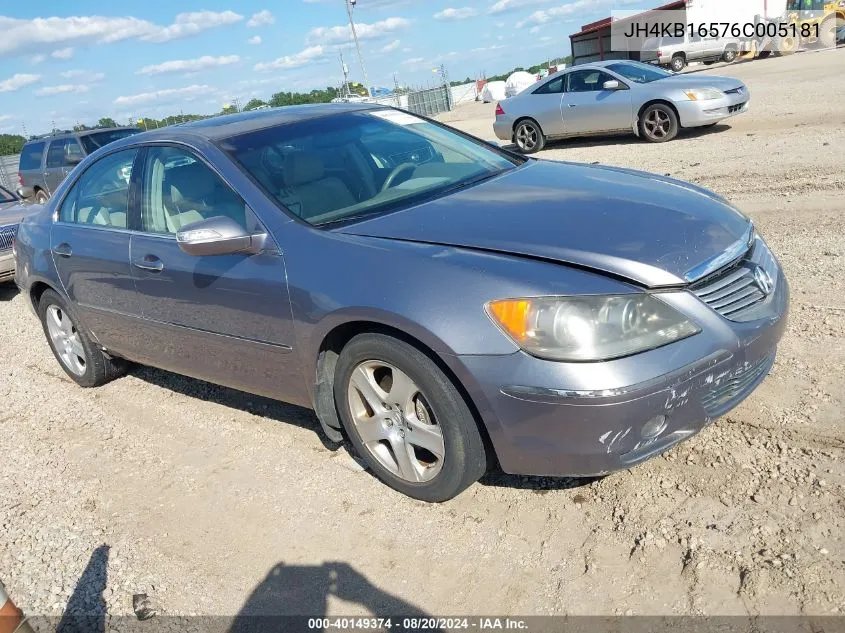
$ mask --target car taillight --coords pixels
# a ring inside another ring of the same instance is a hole
[[[502,104],[497,104],[495,112],[495,115],[498,116],[504,115],[505,113],[501,105]]]
[[[663,55],[662,51],[660,50],[657,51],[657,56],[660,57],[664,56]]]
[[[23,187],[24,185],[24,180],[21,172],[18,172],[18,175],[19,187]]]

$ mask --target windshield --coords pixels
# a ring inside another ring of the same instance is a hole
[[[96,132],[91,134],[80,136],[80,140],[84,146],[87,154],[92,153],[101,147],[120,139],[139,133],[139,129],[120,129],[100,132]]]
[[[315,226],[352,220],[381,213],[491,176],[514,167],[519,161],[442,127],[398,110],[381,109],[334,115],[261,130],[225,140],[221,145],[266,191],[275,201],[303,220]]]
[[[649,83],[671,76],[672,73],[650,65],[635,62],[620,63],[612,64],[607,68],[631,81],[642,84]]]

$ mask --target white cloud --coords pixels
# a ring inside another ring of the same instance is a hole
[[[86,83],[92,83],[100,81],[105,78],[105,74],[101,72],[96,72],[80,69],[72,69],[72,70],[61,72],[60,75],[67,79],[76,79],[79,81]]]
[[[180,100],[191,100],[200,95],[212,93],[214,90],[211,86],[205,85],[192,85],[187,87],[166,89],[126,96],[120,96],[114,100],[114,105],[125,106],[134,106],[152,102],[169,100],[169,102]]]
[[[408,53],[412,52],[413,49],[410,47],[406,47],[402,49],[403,54],[404,53]]]
[[[270,62],[259,63],[254,66],[254,70],[262,72],[263,71],[289,69],[303,66],[320,58],[325,54],[325,48],[322,46],[312,46],[292,55],[284,56]]]
[[[269,10],[263,10],[252,15],[250,19],[247,22],[247,26],[253,28],[268,25],[275,23],[275,18]]]
[[[477,10],[471,7],[464,7],[460,8],[447,8],[437,13],[435,13],[433,17],[438,20],[461,20],[470,18],[475,16],[478,14]]]
[[[262,38],[258,35],[254,35],[256,36],[250,37],[246,42],[252,45],[258,45],[262,43]]]
[[[526,18],[516,23],[516,28],[523,28],[529,25],[540,25],[545,24],[563,17],[567,17],[583,11],[600,9],[602,7],[607,6],[617,7],[618,5],[633,4],[637,4],[641,0],[574,0],[574,1],[558,6],[536,11],[531,14]],[[494,7],[505,2],[514,2],[519,0],[501,0]],[[530,3],[536,4],[540,0],[530,0]],[[529,0],[525,0],[524,4],[529,3]]]
[[[382,47],[375,52],[379,53],[389,53],[394,51],[399,48],[401,42],[397,39],[386,45]]]
[[[34,92],[38,96],[50,96],[58,94],[71,93],[83,93],[90,90],[90,86],[86,84],[65,84],[61,85],[47,86],[38,89]]]
[[[366,23],[356,23],[357,36],[361,40],[376,39],[406,28],[411,24],[410,20],[398,17],[391,17],[384,20],[370,24]],[[347,25],[329,27],[318,27],[311,30],[307,37],[307,43],[313,45],[317,44],[328,45],[345,43],[352,39],[351,28]]]
[[[1,122],[12,119],[13,117],[10,115],[0,115],[0,122]]]
[[[158,64],[145,66],[138,70],[136,74],[154,75],[166,73],[181,72],[196,72],[212,68],[238,63],[240,59],[239,55],[219,56],[221,57],[203,56],[198,58],[186,60],[174,60],[165,62]]]
[[[532,27],[529,31],[530,34],[535,34],[539,33],[542,29],[544,25],[539,25]]]
[[[425,58],[420,57],[416,57],[405,60],[402,64],[406,66],[417,66],[425,62]]]
[[[37,49],[52,48],[59,44],[82,43],[109,43],[129,39],[137,39],[153,42],[163,42],[196,34],[205,30],[241,21],[244,17],[231,11],[216,12],[210,11],[179,13],[171,25],[165,26],[155,24],[149,21],[133,17],[82,16],[37,18],[29,20],[0,16],[0,32],[3,36],[0,40],[0,57]]]
[[[0,82],[0,92],[13,92],[33,83],[37,82],[41,79],[41,75],[29,74],[14,74],[11,78],[1,81]]]
[[[550,36],[544,36],[540,38],[541,43],[542,42],[548,42],[553,40],[554,39]]]
[[[530,6],[547,3],[552,0],[498,0],[487,12],[491,14],[498,14],[523,8]]]
[[[506,48],[504,45],[490,45],[492,46],[474,48],[470,50],[470,53],[476,54],[481,53],[485,53],[492,52]]]
[[[366,2],[362,2],[356,5],[356,11],[360,10],[383,9],[406,5],[410,4],[411,0],[366,0]],[[306,4],[336,4],[338,0],[302,0]]]
[[[46,55],[42,54],[34,55],[31,59],[31,63],[34,64],[38,64],[42,62],[46,59]]]
[[[73,56],[74,52],[74,47],[67,47],[54,51],[51,55],[52,57],[58,59],[69,59]]]

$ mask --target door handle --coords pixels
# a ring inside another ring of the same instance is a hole
[[[570,108],[574,108],[577,107],[577,104],[568,104],[569,109]]]
[[[163,262],[157,257],[153,255],[147,255],[140,261],[134,262],[134,266],[140,269],[152,272],[161,272],[164,268]]]
[[[61,257],[68,258],[72,256],[72,250],[69,244],[65,243],[62,243],[52,249],[53,253]]]

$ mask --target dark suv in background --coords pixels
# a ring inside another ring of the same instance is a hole
[[[77,163],[101,147],[119,139],[138,133],[139,129],[132,127],[88,130],[77,132],[62,132],[36,138],[29,141],[22,148],[19,165],[19,186],[32,188],[36,203],[42,204],[48,199]]]

